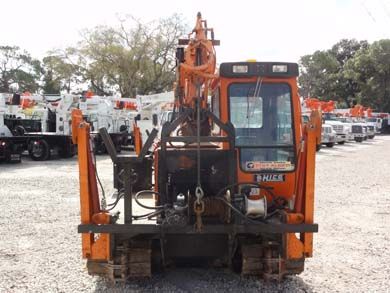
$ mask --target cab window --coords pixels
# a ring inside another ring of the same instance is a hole
[[[229,97],[230,119],[235,128],[236,134],[235,144],[240,150],[240,160],[241,168],[246,171],[290,171],[294,169],[294,146],[292,121],[291,90],[288,84],[282,83],[264,83],[257,82],[253,83],[234,83],[229,86]]]

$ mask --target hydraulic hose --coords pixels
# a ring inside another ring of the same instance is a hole
[[[139,201],[139,196],[143,194],[150,194],[161,195],[158,192],[150,190],[144,190],[137,192],[134,197],[135,200],[138,205],[146,209],[151,209],[153,210],[162,209],[165,207],[163,206],[155,206],[153,207],[147,206],[143,204]]]

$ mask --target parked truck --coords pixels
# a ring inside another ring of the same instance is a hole
[[[79,102],[79,109],[81,109],[85,120],[91,124],[91,132],[94,143],[94,149],[97,154],[106,153],[106,147],[98,131],[102,127],[106,128],[113,142],[117,152],[121,151],[123,147],[128,146],[132,141],[130,130],[137,112],[132,108],[126,107],[126,103],[135,102],[135,99],[127,99],[119,97],[109,96],[102,96],[93,95],[82,98]]]
[[[325,145],[330,148],[334,146],[336,142],[336,133],[331,125],[323,124],[322,127],[322,132],[321,143]]]
[[[17,94],[13,94],[11,100],[7,94],[2,94],[0,97],[0,113],[0,124],[2,128],[2,140],[7,148],[3,150],[3,153],[8,154],[5,160],[10,161],[20,161],[22,152],[27,151],[32,159],[40,161],[49,159],[53,151],[57,151],[59,156],[64,158],[68,158],[74,156],[76,149],[71,140],[70,113],[70,109],[75,106],[78,101],[78,96],[66,95],[58,96],[58,101],[54,107],[49,103],[30,109],[29,114],[25,114],[20,106],[21,95]]]

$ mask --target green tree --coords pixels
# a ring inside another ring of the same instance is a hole
[[[342,67],[348,62],[348,60],[352,59],[357,52],[362,49],[366,49],[370,46],[366,40],[360,41],[355,40],[357,39],[343,39],[334,45],[333,45],[330,51],[332,55],[336,58],[341,68]]]
[[[141,94],[155,93],[170,89],[175,78],[174,72],[175,62],[175,49],[177,45],[177,40],[186,30],[182,20],[178,15],[145,24],[132,17],[127,17],[121,20],[118,27],[99,26],[91,30],[84,30],[83,39],[76,47],[69,48],[63,52],[63,57],[70,63],[78,66],[81,75],[84,81],[89,83],[92,90],[99,94],[111,94],[115,92],[120,92],[122,96],[134,96],[137,92]]]
[[[334,55],[337,60],[339,64],[339,70],[337,76],[337,83],[334,88],[334,94],[336,98],[340,101],[344,101],[344,107],[351,107],[353,103],[356,103],[358,98],[357,94],[359,91],[359,85],[353,79],[349,78],[345,73],[345,65],[349,60],[353,59],[357,52],[361,50],[367,49],[369,45],[367,41],[358,41],[355,39],[347,40],[349,39],[343,39],[335,44],[330,51],[332,55]]]
[[[79,72],[79,66],[69,63],[60,55],[52,51],[50,55],[43,58],[43,84],[42,89],[44,93],[51,94],[58,93],[63,90],[69,93],[74,85],[80,83]]]
[[[299,78],[300,87],[300,94],[305,97],[328,97],[333,96],[333,87],[336,82],[337,84],[337,74],[339,69],[337,60],[334,55],[330,54],[329,51],[317,51],[310,55],[306,55],[300,58],[300,62],[301,74]]]
[[[344,67],[346,63],[354,57],[360,50],[367,49],[369,45],[367,41],[358,41],[354,39],[342,39],[329,50],[317,51],[313,54],[304,56],[300,59],[301,75],[299,79],[301,90],[301,94],[305,97],[310,96],[317,96],[324,100],[332,99],[341,103],[343,107],[349,107],[352,101],[355,101],[357,97],[356,95],[359,90],[358,85],[354,80],[345,75]]]
[[[362,103],[365,106],[369,106],[377,111],[386,112],[390,112],[390,39],[385,39],[383,40],[377,41],[367,48],[361,50],[356,54],[354,58],[349,60],[346,64],[345,69],[345,75],[358,84],[360,90],[358,94],[358,101]]]
[[[0,92],[25,91],[36,92],[39,88],[39,82],[42,70],[40,61],[32,58],[29,53],[16,46],[0,46]]]

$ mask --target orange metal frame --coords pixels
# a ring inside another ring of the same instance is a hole
[[[90,125],[83,121],[82,112],[78,109],[72,110],[72,140],[74,144],[77,144],[78,148],[79,173],[80,187],[80,206],[81,224],[110,224],[110,214],[101,210],[96,179],[95,162],[93,161],[92,148],[90,141]],[[96,260],[110,260],[110,234],[104,234],[96,235],[92,233],[82,233],[82,254],[84,258]]]
[[[301,111],[296,78],[265,78],[261,82],[268,83],[288,83],[292,91],[293,117],[294,132],[296,145],[295,150],[297,166],[294,172],[285,173],[286,178],[285,182],[276,183],[272,182],[265,182],[264,185],[273,186],[275,194],[283,194],[286,199],[294,202],[294,208],[286,211],[286,218],[288,223],[313,223],[314,207],[315,147],[316,143],[314,125],[311,121],[304,127],[301,122]],[[203,28],[204,22],[198,14],[197,24],[193,32],[196,34],[196,39],[192,39],[185,50],[186,63],[181,63],[179,67],[179,84],[184,91],[184,105],[195,107],[193,98],[203,94],[202,107],[206,108],[209,85],[213,84],[214,89],[219,87],[220,93],[220,117],[223,122],[227,122],[229,118],[227,91],[229,84],[233,82],[256,82],[257,77],[236,79],[222,78],[216,79],[214,73],[216,60],[212,41],[206,38],[207,28]],[[110,215],[101,209],[96,181],[95,163],[92,154],[90,140],[90,129],[89,124],[83,121],[81,110],[73,110],[72,115],[72,133],[73,143],[78,144],[78,151],[80,174],[80,192],[81,220],[82,224],[110,224]],[[110,234],[102,234],[98,237],[91,233],[82,233],[82,240],[83,257],[95,260],[110,260]],[[302,233],[299,239],[292,233],[286,233],[285,238],[287,259],[300,259],[304,256],[308,257],[312,255],[313,239],[312,233]],[[253,175],[242,171],[237,164],[238,182],[252,181]],[[194,57],[197,49],[203,50],[201,65],[196,65]],[[197,93],[200,83],[202,93]],[[228,147],[227,143],[223,145],[224,149]],[[137,140],[136,145],[141,144]],[[135,133],[138,138],[139,134]]]

